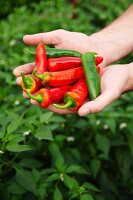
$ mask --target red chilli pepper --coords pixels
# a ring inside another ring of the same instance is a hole
[[[21,75],[22,77],[22,81],[20,85],[23,91],[27,92],[27,90],[30,90],[31,93],[33,93],[39,89],[41,84],[39,79],[36,78],[32,75],[26,75],[26,77],[22,71]]]
[[[27,92],[28,96],[32,99],[37,101],[40,105],[40,106],[44,108],[48,106],[52,103],[59,102],[61,102],[63,98],[65,93],[70,90],[71,86],[67,85],[65,85],[60,87],[48,89],[44,88],[40,89],[37,93],[37,95],[32,95],[29,89]]]
[[[34,70],[38,73],[36,74],[41,74],[46,71],[47,71],[47,61],[46,50],[43,43],[39,43],[39,45],[37,47],[36,51],[35,66]]]
[[[63,85],[72,84],[79,80],[80,79],[84,77],[84,73],[82,67],[78,67],[78,68],[71,69],[57,72],[44,72],[43,74],[39,75],[35,72],[34,71],[34,76],[40,79],[41,80],[41,84],[44,86],[51,86],[55,87]]]
[[[96,66],[100,64],[101,62],[102,64],[103,59],[104,58],[100,56],[96,56],[95,59]]]
[[[36,51],[35,66],[34,70],[37,71],[38,74],[42,74],[43,72],[47,70],[47,64],[46,51],[44,45],[45,44],[40,43],[37,48]],[[25,77],[24,73],[21,73],[22,77],[22,83],[20,84],[22,88],[26,93],[28,88],[29,90],[30,88],[30,92],[33,93],[39,89],[41,85],[41,83],[40,79],[38,79],[34,76],[32,75],[34,74],[26,76]]]
[[[61,57],[57,58],[48,58],[47,63],[48,67],[48,71],[53,72],[66,70],[74,68],[81,67],[82,65],[81,58],[75,57]],[[100,64],[103,60],[103,57],[99,56],[97,56],[95,57],[96,65]]]
[[[51,72],[61,71],[70,69],[80,67],[82,66],[81,58],[75,57],[61,57],[57,58],[48,58],[48,70]]]
[[[65,104],[63,105],[54,104],[54,107],[61,109],[70,108],[72,110],[78,110],[79,108],[85,100],[88,94],[88,91],[85,79],[82,79],[80,80],[72,87],[70,91],[67,92],[64,96],[64,100]]]

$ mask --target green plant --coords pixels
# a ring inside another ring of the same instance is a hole
[[[74,8],[72,4],[67,3],[67,1],[55,0],[50,1],[48,0],[22,6],[16,9],[10,14],[6,20],[2,20],[0,24],[0,68],[1,85],[0,100],[1,111],[0,114],[0,199],[5,200],[9,199],[14,200],[32,199],[35,200],[77,199],[84,200],[125,200],[132,199],[133,195],[133,182],[132,178],[133,174],[133,130],[132,132],[133,116],[132,93],[125,94],[117,101],[110,106],[104,111],[98,114],[80,118],[76,115],[61,116],[31,105],[28,100],[23,98],[21,89],[16,84],[12,71],[16,66],[33,61],[33,57],[24,53],[23,50],[25,46],[22,41],[23,35],[32,33],[48,31],[59,28],[82,32],[89,34],[100,29],[117,17],[120,13],[126,9],[131,2],[130,0],[122,1],[117,5],[115,1],[78,1],[77,7]],[[130,62],[133,58],[133,54],[120,61],[122,63]]]

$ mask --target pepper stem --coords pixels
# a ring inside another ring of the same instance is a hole
[[[62,105],[57,104],[53,104],[54,106],[55,107],[60,109],[64,109],[70,107],[72,107],[70,106],[74,103],[73,102],[69,100],[66,104]]]
[[[30,50],[28,49],[30,48],[24,48],[24,52],[32,55],[36,55],[34,54],[36,53]]]
[[[24,72],[21,72],[22,80],[25,88],[29,87],[28,86]]]
[[[38,101],[40,103],[44,102],[43,101],[43,98],[41,94],[39,94],[35,96],[31,94],[30,89],[28,89],[27,92],[28,96],[32,99]]]
[[[39,74],[35,73],[38,71],[34,70],[33,71],[33,75],[37,78],[39,78],[42,82],[44,79],[44,74]]]

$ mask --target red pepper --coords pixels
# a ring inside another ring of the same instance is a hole
[[[48,89],[44,88],[40,89],[37,93],[37,95],[32,95],[29,89],[27,92],[28,96],[32,99],[37,101],[40,105],[40,106],[44,108],[48,106],[52,103],[57,102],[61,102],[63,98],[65,93],[70,90],[71,86],[67,85],[65,85],[60,87]]]
[[[101,62],[102,64],[103,59],[104,58],[100,56],[96,56],[95,58],[96,66],[100,64]]]
[[[64,100],[65,104],[63,105],[54,104],[55,107],[61,109],[70,108],[72,110],[78,110],[79,108],[85,100],[88,94],[88,91],[85,79],[80,79],[71,89],[71,90],[67,92],[64,96]]]
[[[71,69],[57,72],[44,72],[43,74],[39,75],[35,72],[34,71],[34,76],[40,79],[41,80],[41,84],[44,86],[51,86],[55,87],[68,84],[72,84],[79,80],[80,79],[84,77],[84,73],[82,67],[78,67],[78,68]]]
[[[48,71],[53,72],[66,70],[74,68],[81,67],[82,65],[81,58],[75,57],[61,57],[57,58],[48,58],[47,62],[48,66]],[[100,64],[103,60],[103,57],[99,56],[97,56],[95,57],[96,61],[96,65]]]
[[[37,71],[38,74],[42,74],[43,72],[47,70],[47,64],[46,51],[44,45],[45,44],[40,43],[37,48],[36,51],[35,66],[34,70]],[[33,93],[39,89],[41,85],[41,83],[40,79],[38,79],[32,75],[25,76],[24,73],[21,73],[22,77],[22,81],[21,86],[22,88],[26,93],[27,89],[30,89],[30,92]]]
[[[35,66],[34,70],[38,73],[36,74],[41,74],[46,71],[47,71],[47,61],[46,50],[43,43],[39,43],[39,45],[37,47],[36,51]]]
[[[25,77],[24,73],[21,73],[22,79],[22,81],[20,85],[23,90],[23,91],[27,92],[28,88],[32,94],[33,93],[39,89],[41,84],[40,85],[40,80],[36,78],[32,75],[26,75]]]
[[[80,67],[82,66],[81,59],[82,58],[74,57],[60,57],[58,58],[48,58],[48,70],[51,72],[61,71],[70,69]]]

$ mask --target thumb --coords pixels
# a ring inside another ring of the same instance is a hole
[[[40,33],[31,35],[25,35],[23,38],[23,40],[26,44],[31,45],[37,45],[42,42],[43,43],[47,45],[47,44],[51,44],[55,45],[59,43],[60,43],[60,33],[59,35],[60,30],[57,30],[48,32],[44,33]]]
[[[101,111],[115,100],[120,96],[119,92],[117,91],[106,91],[104,92],[98,97],[94,100],[86,103],[82,106],[80,108],[78,111],[78,113],[80,116],[84,116],[88,114],[96,113]]]

